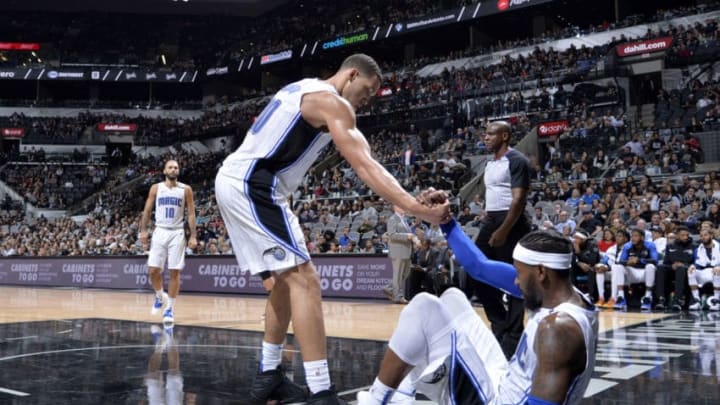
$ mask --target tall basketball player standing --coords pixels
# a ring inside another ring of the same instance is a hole
[[[179,174],[179,163],[174,160],[168,160],[165,164],[163,170],[165,177],[164,181],[151,186],[148,197],[146,201],[140,226],[140,238],[144,249],[147,250],[148,240],[147,229],[150,216],[154,205],[155,211],[155,228],[153,232],[148,260],[149,273],[152,286],[156,294],[156,298],[150,313],[157,314],[165,304],[165,310],[163,314],[163,323],[174,323],[173,306],[180,289],[180,272],[185,266],[185,232],[184,228],[185,210],[187,206],[187,217],[190,230],[190,236],[187,246],[193,249],[197,246],[196,235],[195,208],[192,190],[190,186],[177,181]],[[170,277],[167,294],[163,292],[162,272],[165,266],[166,259],[170,273]]]
[[[286,197],[299,186],[304,176],[325,146],[331,141],[365,183],[387,201],[429,222],[438,223],[449,215],[449,204],[432,207],[424,206],[404,190],[393,176],[372,157],[368,142],[356,126],[355,110],[367,104],[380,87],[381,71],[375,60],[365,54],[355,54],[346,59],[335,74],[327,80],[306,79],[287,85],[276,94],[256,120],[239,148],[225,160],[216,177],[216,198],[240,267],[256,274],[270,270],[276,280],[267,304],[261,364],[251,390],[252,399],[263,404],[267,399],[302,400],[300,390],[284,376],[280,367],[282,346],[291,319],[303,358],[307,382],[311,394],[307,400],[311,404],[341,404],[332,386],[328,370],[319,278],[304,242],[303,233]]]

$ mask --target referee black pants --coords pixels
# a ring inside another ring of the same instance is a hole
[[[524,329],[524,305],[523,300],[508,296],[508,306],[507,311],[502,300],[503,293],[498,289],[483,283],[474,281],[476,294],[482,304],[488,318],[491,323],[491,329],[499,343],[506,357],[510,359],[515,351]],[[531,231],[531,225],[529,219],[523,214],[517,221],[509,233],[504,245],[492,247],[488,244],[492,233],[500,227],[507,215],[507,211],[489,212],[476,240],[476,246],[490,259],[505,262],[512,264],[512,253],[515,246],[522,237]]]

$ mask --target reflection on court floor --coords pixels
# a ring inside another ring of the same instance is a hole
[[[0,324],[0,403],[210,403],[217,404],[242,403],[257,366],[262,335],[256,332],[178,325],[168,329],[160,324],[104,319],[74,319]],[[680,314],[601,333],[594,376],[586,394],[585,404],[635,404],[720,403],[720,313]],[[354,399],[354,393],[372,383],[385,347],[385,342],[342,338],[329,338],[329,363],[334,383],[347,400]],[[302,383],[305,378],[301,359],[291,337],[284,353],[284,363],[292,379]]]

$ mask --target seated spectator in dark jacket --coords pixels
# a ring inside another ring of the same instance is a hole
[[[469,207],[465,207],[462,214],[458,217],[458,222],[463,226],[467,224],[468,222],[473,221],[476,216],[470,212],[470,208]]]
[[[433,246],[429,239],[423,239],[421,243],[421,248],[414,252],[412,259],[412,270],[408,280],[408,299],[412,299],[415,295],[423,290],[427,291],[431,293],[435,293],[432,275],[435,270],[438,252]]]
[[[599,250],[595,241],[589,237],[588,233],[581,229],[577,229],[573,236],[573,245],[574,249],[573,266],[571,270],[573,283],[587,283],[588,293],[594,301],[598,300],[597,288],[594,267],[600,260]]]
[[[585,205],[582,210],[583,215],[578,227],[587,233],[592,239],[602,232],[602,224],[593,214],[592,209],[590,205]]]
[[[667,296],[668,294],[668,289],[665,284],[674,280],[674,286],[669,293],[670,297],[670,308],[674,311],[680,311],[687,303],[686,296],[688,288],[687,270],[689,266],[693,261],[693,255],[694,245],[687,227],[680,226],[675,229],[675,240],[666,247],[665,255],[662,264],[658,266],[656,275],[657,291]]]

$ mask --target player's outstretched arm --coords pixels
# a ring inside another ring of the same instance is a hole
[[[449,214],[449,202],[431,207],[424,206],[402,188],[398,181],[378,162],[372,156],[370,146],[362,133],[356,127],[356,118],[351,106],[348,102],[335,94],[320,92],[305,95],[302,106],[302,113],[304,118],[313,125],[321,124],[327,127],[338,150],[348,162],[361,180],[369,186],[372,190],[391,203],[431,223],[440,223]]]
[[[477,280],[493,286],[519,298],[523,297],[522,293],[515,283],[517,272],[515,268],[507,263],[489,260],[485,255],[463,231],[454,219],[451,218],[440,225],[448,243],[456,257],[471,277]],[[417,195],[417,200],[424,205],[432,205],[448,201],[448,196],[446,192],[430,187]]]
[[[546,405],[559,404],[564,402],[575,377],[583,372],[587,361],[584,338],[579,325],[571,316],[561,313],[554,313],[544,318],[538,326],[534,350],[537,355],[537,365],[533,376],[531,393],[527,403],[531,405],[540,404]]]
[[[497,288],[515,297],[522,298],[522,292],[515,283],[517,272],[513,266],[507,263],[488,259],[469,237],[465,234],[456,221],[453,219],[446,223],[441,224],[441,228],[446,237],[448,244],[453,251],[458,261],[462,264],[464,269],[472,278]]]

